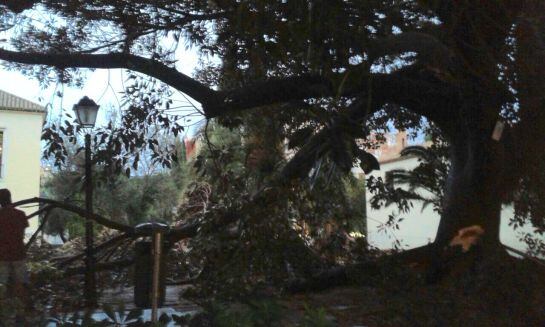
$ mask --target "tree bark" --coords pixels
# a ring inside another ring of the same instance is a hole
[[[507,174],[504,139],[497,141],[491,138],[494,124],[482,124],[486,127],[468,126],[462,129],[451,142],[450,169],[446,185],[442,214],[436,237],[431,252],[431,263],[428,275],[428,282],[436,282],[449,272],[449,268],[457,265],[465,259],[471,260],[470,267],[480,260],[502,248],[499,238],[502,202],[509,190],[509,184]],[[457,235],[461,228],[479,225],[484,231],[476,245],[466,253],[460,249],[453,249],[450,245],[451,240]],[[466,125],[478,124],[466,121]],[[455,251],[456,255],[452,256]]]
[[[483,132],[472,133],[467,136],[461,133],[451,146],[451,167],[446,187],[442,214],[435,242],[436,245],[442,247],[447,246],[450,241],[457,233],[459,229],[473,225],[480,225],[485,231],[481,241],[488,246],[499,246],[499,237],[501,206],[505,194],[504,171],[504,144],[491,139],[492,128],[489,133]]]

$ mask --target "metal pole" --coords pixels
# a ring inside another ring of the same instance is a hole
[[[152,291],[152,322],[157,322],[158,315],[157,313],[158,309],[159,287],[160,265],[161,256],[162,244],[161,236],[162,236],[161,231],[153,231],[153,268]]]
[[[367,190],[367,186],[366,177],[367,176],[363,175],[363,200],[362,198],[363,204],[363,221],[364,225],[363,228],[364,240],[365,248],[369,250],[369,242],[368,225],[368,221],[367,200],[367,196],[366,194]]]
[[[95,262],[93,250],[93,220],[91,219],[93,212],[92,202],[93,194],[92,175],[91,152],[91,135],[86,133],[85,138],[85,197],[86,211],[85,234],[86,251],[85,270],[85,303],[87,308],[95,308],[97,305],[96,285],[95,274]]]

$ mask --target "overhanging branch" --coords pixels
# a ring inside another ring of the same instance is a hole
[[[313,97],[320,97],[334,95],[335,90],[331,81],[322,76],[312,75],[302,75],[282,78],[273,78],[263,81],[256,82],[239,88],[220,92],[220,101],[210,104],[205,110],[208,118],[211,118],[228,114],[234,111],[249,109],[261,106],[288,102],[294,100],[301,100]]]
[[[374,98],[389,102],[397,103],[433,119],[433,113],[441,109],[435,103],[433,112],[424,112],[421,102],[439,98],[444,100],[445,93],[438,95],[444,87],[435,82],[447,83],[436,76],[430,80],[430,74],[426,76],[419,71],[427,64],[413,65],[404,70],[387,74],[371,73],[355,68],[349,72],[327,76],[315,75],[304,75],[270,79],[253,83],[236,89],[221,91],[216,91],[194,79],[159,61],[125,53],[94,54],[76,53],[27,53],[0,49],[0,60],[32,65],[43,65],[61,68],[121,68],[136,71],[157,79],[186,94],[202,104],[207,118],[229,115],[231,112],[292,101],[331,96],[351,96],[371,90]],[[431,44],[436,44],[428,53],[429,57],[448,58],[448,50],[437,44],[435,39],[422,33],[407,33],[402,35],[375,42],[373,53],[378,54],[406,49],[424,49]],[[344,78],[350,75],[345,86],[341,91],[338,86]],[[415,44],[410,42],[415,39],[420,41]]]
[[[69,68],[83,68],[114,69],[118,68],[136,71],[158,79],[174,88],[183,92],[201,103],[205,104],[217,97],[216,92],[203,84],[167,65],[158,61],[130,54],[120,53],[96,54],[68,53],[69,54],[57,53],[22,52],[0,49],[0,60],[30,65],[43,65],[50,66],[62,69]]]

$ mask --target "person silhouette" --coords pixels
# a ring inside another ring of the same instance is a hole
[[[23,301],[26,300],[24,283],[26,272],[26,253],[24,243],[25,230],[29,225],[26,216],[24,212],[13,207],[11,199],[11,192],[7,189],[0,189],[0,283],[7,287],[11,291],[10,293]],[[8,281],[12,282],[8,286]]]

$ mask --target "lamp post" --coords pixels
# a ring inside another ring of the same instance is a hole
[[[91,136],[90,132],[95,124],[99,106],[92,100],[85,95],[78,103],[74,105],[73,109],[76,114],[77,120],[81,127],[87,130],[85,136],[85,198],[86,212],[85,235],[86,252],[85,267],[85,286],[84,290],[85,302],[86,307],[93,308],[97,306],[96,280],[95,271],[95,260],[93,250],[94,243],[93,238],[93,221],[91,218],[93,214],[92,201],[93,194],[92,175],[91,152]]]

